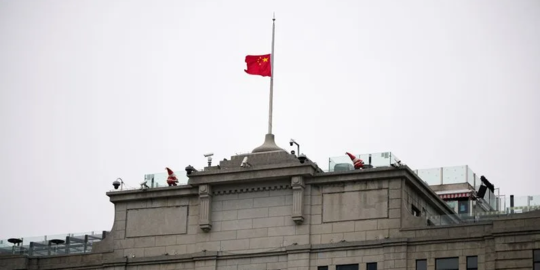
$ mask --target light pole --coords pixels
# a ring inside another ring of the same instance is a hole
[[[290,142],[290,146],[294,146],[292,145],[295,144],[297,145],[297,154],[299,155],[301,154],[299,148],[300,147],[298,143],[293,139],[291,139]]]

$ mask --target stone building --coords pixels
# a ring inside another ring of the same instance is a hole
[[[167,269],[240,270],[274,269],[305,270],[444,269],[540,269],[540,211],[487,218],[464,222],[411,168],[386,166],[360,170],[324,172],[314,163],[283,151],[264,150],[249,154],[235,156],[203,170],[190,172],[188,185],[131,190],[113,191],[107,193],[115,208],[114,225],[105,238],[93,246],[91,253],[77,254],[60,254],[42,257],[15,254],[0,256],[0,269],[104,269],[163,270]]]

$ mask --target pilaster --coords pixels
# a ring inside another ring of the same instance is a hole
[[[293,191],[293,205],[292,218],[295,223],[299,225],[303,223],[304,219],[303,213],[304,203],[304,191],[305,187],[303,177],[301,176],[294,176],[291,180],[291,184]]]
[[[212,202],[211,187],[210,185],[200,185],[199,188],[199,225],[201,229],[205,232],[209,232],[212,228],[211,219],[211,206]]]

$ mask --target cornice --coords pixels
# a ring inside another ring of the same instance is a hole
[[[169,187],[153,188],[140,190],[140,189],[135,190],[119,191],[109,192],[105,194],[110,197],[110,201],[114,203],[115,202],[142,200],[173,197],[190,196],[198,195],[198,189],[193,187],[189,185],[182,185],[184,186]]]
[[[225,195],[229,194],[248,193],[256,192],[269,191],[280,190],[291,189],[291,185],[275,185],[273,186],[265,186],[253,187],[239,188],[235,188],[220,190],[216,190],[212,192],[212,195]]]
[[[309,177],[317,174],[318,168],[315,164],[311,163],[298,164],[294,163],[290,163],[286,164],[280,164],[260,165],[247,168],[238,167],[234,169],[205,171],[199,172],[193,172],[189,177],[188,185],[196,186],[204,184],[215,185],[219,185],[243,183],[248,183],[268,181],[273,181],[277,179],[288,179],[293,176],[302,176]]]

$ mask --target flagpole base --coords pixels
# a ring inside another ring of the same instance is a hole
[[[260,146],[254,149],[252,152],[253,153],[269,152],[274,151],[282,151],[286,152],[285,150],[277,146],[274,139],[274,135],[272,134],[266,134],[264,143]]]

